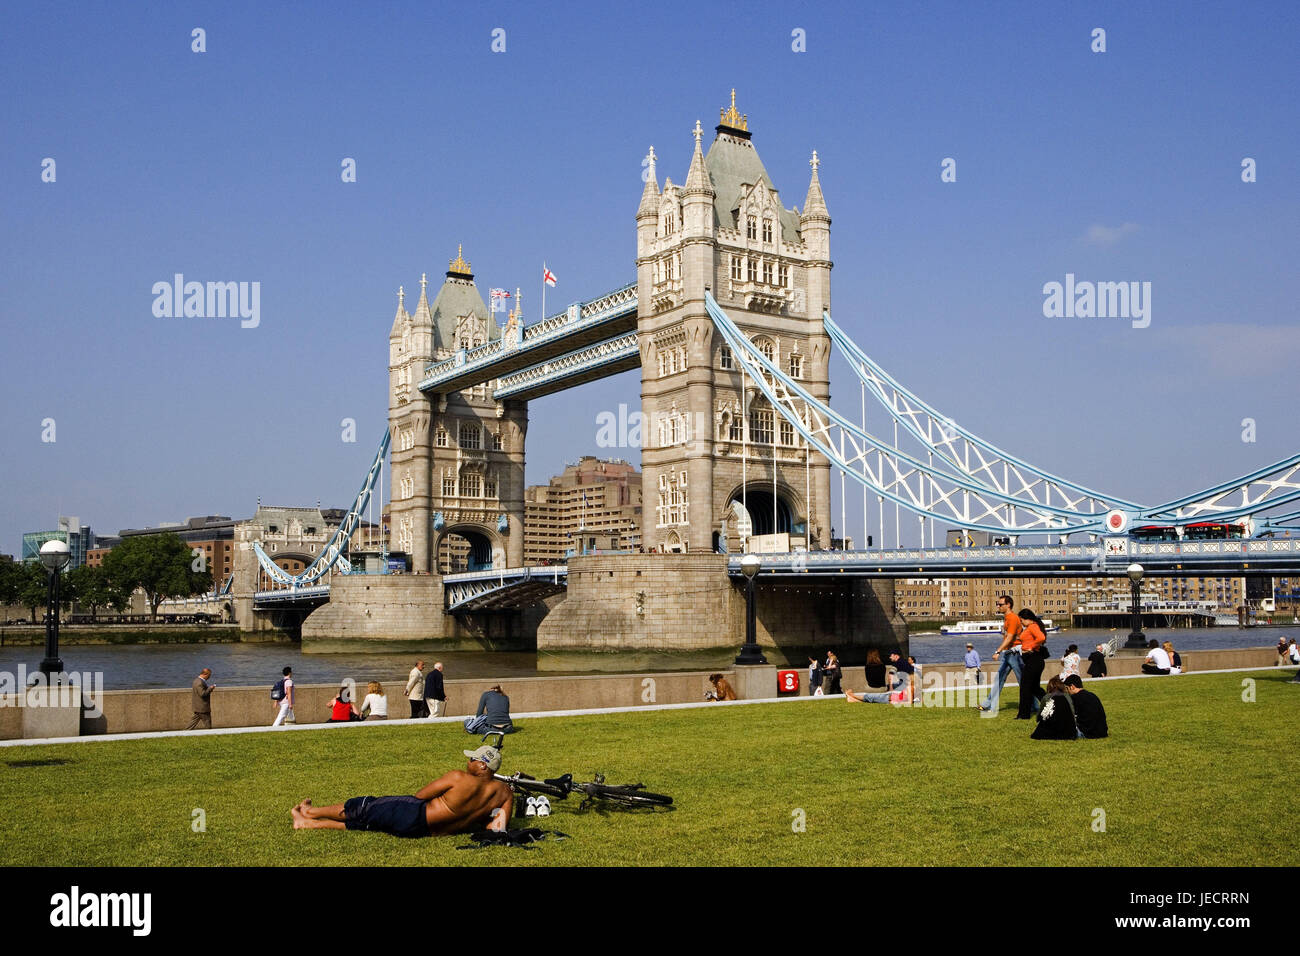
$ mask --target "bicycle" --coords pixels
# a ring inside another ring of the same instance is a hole
[[[554,785],[563,788],[566,793],[579,792],[583,794],[583,799],[579,805],[579,810],[583,810],[599,801],[605,801],[629,807],[666,807],[674,804],[671,796],[646,791],[642,783],[619,785],[606,784],[604,774],[596,773],[592,782],[575,784],[570,773],[544,783]]]

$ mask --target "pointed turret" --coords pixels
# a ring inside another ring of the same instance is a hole
[[[810,162],[812,173],[803,211],[800,218],[802,224],[812,219],[824,220],[828,225],[830,221],[829,213],[824,199],[819,180],[818,169],[820,161],[814,149]]]
[[[422,273],[421,280],[421,292],[414,317],[414,326],[421,328],[432,328],[432,320],[429,302],[427,296],[427,274]]]
[[[643,176],[645,183],[639,207],[636,214],[638,219],[649,216],[658,216],[658,200],[660,195],[657,181],[656,164],[656,158],[653,146],[651,146],[647,158],[647,168]]]
[[[404,306],[404,288],[399,286],[398,295],[399,301],[395,316],[390,332],[390,339],[396,338],[400,337],[402,331],[410,317]]]
[[[711,199],[714,195],[714,190],[705,163],[701,143],[703,130],[698,119],[693,132],[695,140],[694,151],[685,185],[685,196],[696,194],[706,195]]]

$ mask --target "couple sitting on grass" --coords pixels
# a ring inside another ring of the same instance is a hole
[[[891,683],[886,691],[854,694],[849,688],[845,690],[845,702],[895,703],[899,704],[912,702],[913,696],[910,684],[915,671],[911,659],[904,660],[895,652],[889,655],[891,665],[896,668]]]

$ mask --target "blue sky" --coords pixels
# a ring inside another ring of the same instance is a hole
[[[0,30],[0,203],[2,362],[0,551],[17,552],[22,531],[51,527],[57,513],[76,514],[101,533],[212,512],[247,517],[257,503],[347,505],[386,423],[386,345],[399,285],[416,290],[422,270],[438,282],[461,242],[480,286],[523,286],[526,316],[536,320],[542,259],[560,276],[547,311],[633,280],[641,159],[653,143],[662,176],[684,181],[697,118],[710,130],[732,87],[784,204],[803,204],[814,147],[832,222],[833,314],[865,350],[916,392],[989,440],[1059,474],[1123,497],[1156,504],[1298,451],[1300,185],[1297,81],[1300,16],[1294,3],[1070,4],[713,5],[664,2],[638,5],[72,4],[8,10]],[[638,372],[532,403],[527,477],[537,483],[596,446],[596,413],[639,404]],[[1151,281],[1152,324],[1141,330],[1120,319],[1045,319],[1042,286],[1070,273],[1096,281]],[[151,286],[180,272],[193,279],[261,282],[261,325],[244,330],[237,319],[155,318]],[[857,385],[841,363],[831,375],[836,405],[858,409]],[[343,157],[357,160],[357,183],[340,182]],[[957,182],[939,181],[944,157],[957,159]],[[357,443],[340,441],[342,418],[356,419]],[[1242,158],[1256,159],[1258,182],[1241,182]],[[1094,27],[1106,29],[1106,53],[1089,50]],[[191,52],[192,28],[206,30],[206,53]],[[496,27],[506,30],[506,53],[490,51]],[[56,182],[41,182],[44,158],[56,160]],[[806,30],[806,52],[792,51],[792,30]],[[45,418],[56,420],[56,442],[41,441]],[[1242,442],[1244,418],[1256,421],[1255,442]],[[850,489],[849,533],[862,527]]]

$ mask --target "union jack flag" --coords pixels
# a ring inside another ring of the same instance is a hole
[[[544,265],[544,271],[543,278],[545,284],[551,287],[555,287],[557,283],[556,276]]]
[[[490,312],[502,312],[504,304],[502,300],[511,298],[511,294],[504,289],[496,288],[490,289]]]

